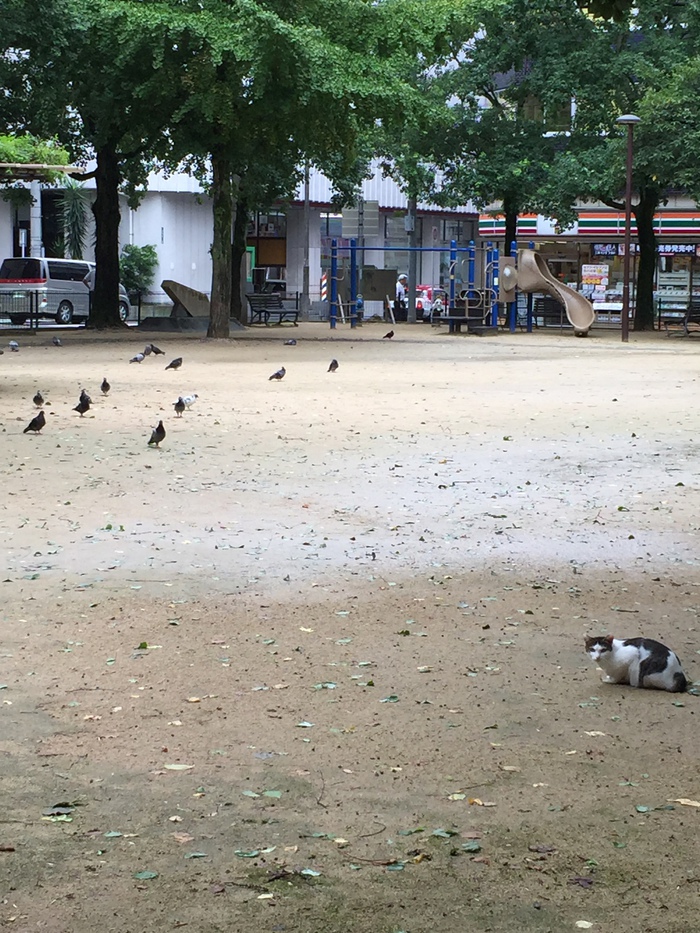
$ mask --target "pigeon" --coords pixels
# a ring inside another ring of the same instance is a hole
[[[46,422],[44,412],[40,411],[30,422],[23,432],[25,434],[29,432],[40,433]]]
[[[337,360],[336,359],[332,359],[328,368],[327,372],[336,372],[337,370],[339,365]]]
[[[77,406],[74,407],[73,410],[79,413],[82,418],[84,413],[90,410],[90,401],[86,399],[83,401],[82,397]]]
[[[40,391],[38,391],[33,398],[34,403],[37,408],[41,408],[44,404],[44,399]]]
[[[171,369],[176,370],[180,368],[183,362],[183,358],[176,358],[169,363],[165,368],[166,370]]]
[[[152,353],[151,346],[147,344],[142,352],[145,357],[150,355]]]
[[[106,377],[104,377],[100,387],[102,392],[105,396],[110,392],[111,386]]]
[[[12,352],[19,352],[19,345],[17,341],[11,340],[9,343],[9,347]]]
[[[55,336],[54,336],[52,340],[53,345],[57,347],[61,347],[62,343],[59,337]]]
[[[183,412],[185,411],[186,406],[184,401],[182,397],[178,397],[177,401],[174,404],[174,409],[178,417],[181,417]]]
[[[292,338],[285,341],[284,340],[284,345],[287,346],[295,346],[298,344],[297,343],[296,339]]]
[[[153,430],[148,444],[149,446],[154,444],[158,448],[160,443],[165,439],[166,432],[161,419]]]
[[[195,393],[182,397],[182,400],[188,409],[191,407],[198,398],[198,395]]]
[[[130,363],[139,363],[139,364],[143,361],[145,357],[143,353],[137,353],[134,357],[129,360]]]
[[[81,391],[79,400],[81,404],[87,403],[89,406],[92,402],[92,399],[84,389],[85,388],[81,388]]]
[[[386,333],[382,339],[392,339],[394,336],[394,332],[395,331],[391,330],[387,333]]]
[[[150,351],[155,355],[164,355],[164,351],[163,351],[154,345],[150,343]]]
[[[269,381],[275,380],[280,381],[285,377],[286,371],[285,367],[283,366],[269,377]]]

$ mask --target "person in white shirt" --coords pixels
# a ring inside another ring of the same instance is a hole
[[[407,292],[408,284],[408,278],[406,274],[399,274],[396,284],[396,292],[394,308],[395,317],[398,319],[402,312],[407,309],[408,301],[408,296]]]

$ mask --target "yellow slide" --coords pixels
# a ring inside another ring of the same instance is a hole
[[[517,286],[522,292],[545,292],[559,300],[564,306],[567,317],[573,328],[576,336],[586,336],[595,320],[595,312],[590,301],[571,287],[559,282],[552,274],[546,262],[540,254],[530,249],[518,250]]]

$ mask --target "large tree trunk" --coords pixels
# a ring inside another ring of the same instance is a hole
[[[503,255],[508,256],[511,254],[511,243],[517,240],[517,222],[519,210],[519,205],[512,197],[506,196],[503,200],[503,211],[505,218],[505,223],[504,246]]]
[[[232,206],[231,164],[227,158],[214,154],[212,158],[213,179],[212,185],[213,224],[212,263],[212,280],[210,310],[210,318],[207,336],[211,338],[228,338],[230,333],[232,236]]]
[[[109,144],[97,150],[95,174],[96,196],[92,206],[95,222],[95,253],[96,269],[95,286],[91,296],[91,306],[89,325],[96,328],[124,327],[119,317],[119,229],[120,215],[118,190],[120,181],[119,161],[115,149]]]
[[[634,327],[636,331],[653,330],[655,317],[654,298],[654,283],[657,260],[657,247],[654,229],[654,216],[660,202],[659,191],[655,188],[642,187],[639,194],[639,203],[632,208],[636,221],[639,246],[639,258],[637,270],[636,293],[636,309]]]
[[[237,201],[233,232],[232,259],[232,279],[231,316],[243,324],[247,323],[247,310],[244,304],[244,285],[245,273],[244,258],[246,253],[247,237],[248,209],[244,198],[239,196]]]

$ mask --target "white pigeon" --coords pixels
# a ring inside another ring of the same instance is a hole
[[[9,347],[12,352],[19,352],[19,345],[17,341],[11,340],[9,343]]]
[[[198,398],[198,395],[195,393],[189,395],[181,397],[188,410]]]

